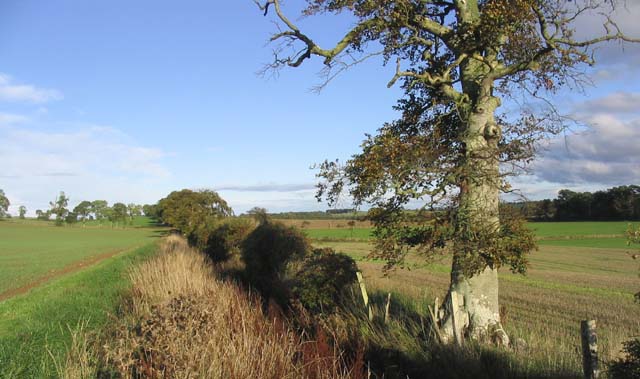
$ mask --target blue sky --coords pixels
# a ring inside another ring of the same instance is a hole
[[[259,205],[273,211],[326,209],[313,198],[314,173],[309,166],[328,158],[346,158],[357,151],[365,133],[371,133],[396,115],[391,108],[401,93],[398,88],[386,89],[393,69],[374,59],[337,77],[319,95],[309,90],[320,81],[317,74],[322,67],[319,59],[297,69],[283,70],[278,77],[262,77],[256,74],[271,58],[271,48],[265,44],[274,27],[269,17],[263,17],[251,0],[220,1],[125,1],[91,2],[76,0],[5,0],[0,3],[0,186],[10,198],[13,214],[19,205],[26,205],[31,215],[64,189],[74,204],[86,198],[151,204],[173,190],[184,188],[211,188],[219,190],[238,213]],[[555,101],[594,127],[569,136],[570,144],[553,142],[530,176],[519,180],[516,185],[533,198],[553,196],[559,188],[592,189],[640,181],[639,163],[640,121],[639,48],[606,46],[599,55],[601,64],[592,74],[597,84],[585,96],[565,91]],[[335,42],[352,21],[346,16],[298,21],[325,46]],[[640,7],[633,4],[619,18],[630,33],[640,37],[640,29],[633,20],[640,15]],[[303,2],[288,0],[285,11],[296,15]]]

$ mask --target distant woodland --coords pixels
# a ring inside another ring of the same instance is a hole
[[[528,201],[504,204],[504,206],[517,209],[528,219],[538,221],[631,221],[640,220],[640,186],[634,185],[627,185],[594,192],[577,192],[565,189],[559,191],[557,198],[534,201]]]
[[[531,221],[635,221],[640,220],[640,185],[625,185],[594,192],[577,192],[567,189],[563,189],[558,192],[557,198],[532,201],[511,202],[502,204],[503,210],[515,210]],[[325,211],[289,212],[271,214],[272,218],[281,219],[364,219],[367,213],[353,209],[330,209]]]

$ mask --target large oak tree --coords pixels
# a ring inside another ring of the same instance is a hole
[[[298,67],[314,57],[322,59],[326,67],[327,78],[372,56],[380,55],[397,68],[388,86],[400,83],[405,93],[396,106],[402,116],[365,140],[361,152],[343,164],[328,161],[321,165],[319,195],[333,202],[344,190],[359,204],[367,203],[375,206],[369,214],[376,226],[377,245],[373,254],[386,258],[391,265],[400,263],[409,250],[425,253],[451,252],[453,259],[450,290],[437,315],[445,339],[477,338],[489,335],[506,344],[509,339],[501,328],[498,299],[498,268],[507,264],[516,272],[525,272],[526,255],[535,245],[525,226],[499,213],[499,192],[511,190],[506,179],[532,160],[539,140],[562,129],[562,119],[554,109],[544,112],[523,109],[521,114],[500,114],[501,99],[537,98],[563,87],[582,85],[581,68],[594,63],[592,46],[608,41],[637,42],[625,36],[611,16],[620,4],[608,0],[308,0],[302,15],[309,17],[322,14],[351,13],[356,23],[333,47],[321,47],[286,15],[279,0],[258,3],[265,15],[272,11],[279,30],[270,37],[276,47],[269,68]],[[594,38],[578,39],[575,27],[580,18],[597,16],[602,34]],[[402,209],[416,202],[423,202],[425,215],[410,215]]]

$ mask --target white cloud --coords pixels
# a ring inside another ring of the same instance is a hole
[[[4,113],[0,112],[0,127],[9,126],[23,123],[28,122],[29,118],[25,116],[16,114]]]
[[[294,192],[314,190],[317,188],[315,183],[282,184],[274,183],[270,183],[268,184],[238,185],[222,185],[214,188],[214,190],[219,191],[251,192],[256,192],[260,193],[265,192]]]
[[[39,103],[44,103],[55,100],[60,100],[64,97],[59,90],[40,88],[27,84],[15,84],[10,76],[0,73],[0,101]]]
[[[67,132],[51,132],[17,129],[8,129],[1,138],[6,142],[0,149],[0,155],[6,163],[5,175],[22,176],[44,176],[65,173],[79,176],[100,175],[112,175],[121,176],[127,174],[158,177],[165,177],[170,174],[159,162],[164,156],[162,150],[134,145],[125,134],[115,129],[100,127],[87,127]]]
[[[4,168],[0,177],[3,188],[12,201],[12,211],[17,211],[17,206],[26,205],[31,215],[37,209],[45,209],[51,197],[61,190],[66,191],[70,197],[72,205],[82,200],[105,199],[112,203],[116,201],[147,203],[154,202],[166,194],[167,182],[171,175],[163,161],[166,155],[162,150],[138,145],[126,133],[112,128],[85,126],[68,131],[51,132],[24,128],[7,127],[0,130],[0,158]]]
[[[583,131],[554,139],[533,166],[534,177],[550,186],[589,186],[595,185],[610,186],[636,183],[640,182],[640,112],[637,105],[640,100],[640,93],[614,93],[602,98],[585,102],[575,107],[575,115],[589,127]]]

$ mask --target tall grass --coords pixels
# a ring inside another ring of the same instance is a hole
[[[198,252],[188,247],[182,238],[172,235],[162,242],[157,256],[131,269],[130,276],[133,285],[126,313],[106,337],[101,351],[96,351],[93,355],[103,355],[103,361],[95,371],[126,378],[307,378],[319,379],[362,377],[362,370],[354,369],[358,363],[348,365],[339,350],[320,338],[314,341],[305,338],[289,326],[275,309],[263,314],[259,301],[232,282],[220,280],[208,260]],[[84,366],[91,357],[86,354],[77,354],[75,359],[68,359],[66,370],[72,372],[75,368],[69,366]]]

